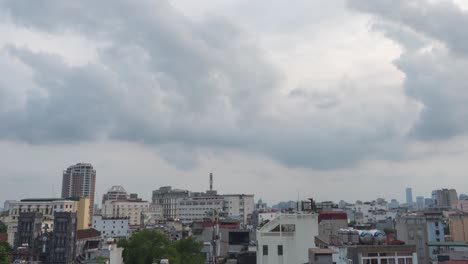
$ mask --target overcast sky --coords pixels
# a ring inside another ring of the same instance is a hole
[[[460,194],[468,191],[468,0],[316,0],[100,0],[67,1],[57,0],[0,0],[0,200],[60,196],[62,170],[76,162],[91,162],[97,170],[97,195],[101,195],[113,185],[120,185],[149,199],[153,190],[166,185],[197,191],[207,190],[209,171],[215,174],[215,188],[221,193],[252,193],[270,203],[284,200],[313,197],[319,200],[367,200],[379,197],[404,199],[404,187],[412,186],[414,195],[429,196],[432,189],[443,187],[456,188]]]

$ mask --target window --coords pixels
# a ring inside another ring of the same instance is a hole
[[[283,246],[282,245],[278,245],[277,249],[278,251],[278,256],[282,256],[283,254]]]
[[[263,245],[262,250],[263,248],[262,252],[263,250],[263,255],[268,255],[268,245]]]

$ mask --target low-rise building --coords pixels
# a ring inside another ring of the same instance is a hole
[[[150,209],[150,203],[146,201],[136,200],[128,200],[124,201],[118,200],[108,200],[103,204],[102,211],[102,216],[108,218],[108,217],[119,218],[128,218],[128,222],[130,226],[141,226],[142,221],[141,220],[141,216],[142,212],[149,211]]]
[[[306,263],[309,261],[308,250],[312,244],[314,246],[315,238],[319,234],[318,225],[318,215],[315,213],[298,213],[294,214],[282,214],[266,224],[257,231],[257,247],[258,245],[257,260],[257,264],[270,264],[289,263],[293,264],[300,263]]]
[[[93,217],[93,225],[92,223],[93,228],[100,232],[102,238],[108,238],[129,237],[129,219],[120,217],[103,217],[98,215]]]
[[[468,213],[455,213],[457,214],[452,214],[449,216],[448,223],[451,237],[452,241],[459,242],[463,241],[464,242],[468,242]]]

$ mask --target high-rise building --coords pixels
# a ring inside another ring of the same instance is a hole
[[[433,191],[433,195],[435,196],[435,204],[437,207],[456,208],[458,204],[458,196],[456,190],[452,189],[439,189],[441,190],[437,190]]]
[[[413,201],[412,188],[408,187],[407,189],[406,187],[406,202],[408,206],[412,206],[413,205]]]
[[[91,164],[87,163],[79,163],[69,167],[63,172],[62,191],[62,198],[79,197],[86,197],[90,198],[90,214],[92,215],[93,211],[95,190],[96,172]]]
[[[416,209],[419,210],[423,210],[425,207],[425,201],[423,196],[417,196],[416,199]]]

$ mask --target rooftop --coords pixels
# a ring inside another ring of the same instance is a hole
[[[92,229],[78,230],[77,229],[76,236],[78,240],[93,238],[102,236],[101,235],[101,231],[100,233],[98,230],[91,228]]]

